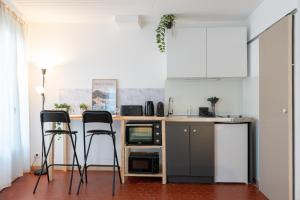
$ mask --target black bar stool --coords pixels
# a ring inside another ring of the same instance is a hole
[[[83,125],[84,155],[84,166],[81,180],[79,184],[77,194],[79,194],[81,183],[83,183],[82,179],[85,174],[85,180],[87,184],[87,168],[91,166],[112,166],[113,168],[113,177],[112,194],[114,197],[115,191],[115,169],[117,166],[120,182],[121,184],[121,179],[120,168],[117,155],[115,137],[116,132],[114,131],[113,130],[112,125],[113,121],[111,113],[106,111],[85,111],[82,116]],[[113,165],[97,165],[95,164],[87,165],[87,161],[91,146],[92,140],[95,135],[107,135],[111,137],[112,139],[114,155],[113,161]],[[97,123],[101,124],[106,123],[104,124],[109,124],[110,130],[101,130],[103,129],[90,130],[86,131],[86,124],[88,124],[89,123]],[[86,137],[90,137],[88,147],[86,151],[86,148]]]
[[[35,185],[33,193],[35,193],[41,177],[41,176],[45,166],[47,170],[47,175],[48,181],[49,183],[49,175],[48,168],[52,166],[72,166],[72,170],[71,175],[69,187],[69,195],[71,192],[71,190],[73,178],[74,166],[78,167],[79,174],[81,178],[82,177],[79,163],[78,158],[76,152],[77,135],[77,131],[71,131],[70,124],[70,118],[68,113],[64,111],[44,110],[45,111],[41,111],[40,116],[42,132],[42,147],[45,155],[43,163],[42,168],[37,181]],[[71,164],[52,164],[48,165],[47,158],[56,135],[62,135],[60,134],[65,134],[69,136],[72,144],[73,152],[73,163]],[[51,129],[45,130],[45,123],[65,123],[67,126],[67,130],[55,130]],[[51,138],[49,146],[47,151],[46,152],[45,136],[51,136]],[[75,165],[75,161],[76,159],[76,163]],[[73,138],[74,135],[74,140]]]

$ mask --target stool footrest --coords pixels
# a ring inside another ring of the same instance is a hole
[[[48,165],[48,168],[52,166],[72,166],[77,167],[77,165],[76,164],[72,165],[74,164],[52,164]],[[81,164],[79,167],[82,168]]]
[[[113,165],[102,165],[93,164],[85,166],[88,168],[89,167],[114,167]],[[116,164],[115,167],[119,167],[117,165]]]

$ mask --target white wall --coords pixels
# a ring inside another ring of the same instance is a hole
[[[260,5],[248,18],[249,30],[248,35],[248,39],[252,39],[265,30],[284,16],[290,12],[297,8],[297,0],[264,0]]]
[[[165,61],[164,55],[160,53],[156,46],[155,37],[155,28],[156,24],[147,24],[141,29],[119,30],[117,26],[113,23],[100,24],[30,24],[29,44],[30,60],[47,64],[52,62],[55,66],[46,73],[46,108],[52,109],[55,102],[58,102],[59,94],[59,89],[88,89],[92,87],[92,78],[109,78],[118,79],[118,87],[123,88],[163,88],[166,76]],[[41,136],[39,118],[39,113],[41,109],[41,97],[35,92],[35,87],[41,84],[41,71],[35,66],[31,64],[29,72],[30,76],[30,118],[31,140],[31,161],[36,152],[40,154]],[[81,127],[80,122],[73,122],[73,128],[80,131]],[[98,143],[100,150],[111,148],[103,143]],[[109,153],[106,160],[105,155],[99,155],[99,159],[104,162],[108,159],[111,159]],[[39,159],[35,164],[40,164]]]
[[[166,90],[165,97],[167,102],[169,97],[173,97],[174,101],[174,115],[187,115],[187,111],[191,106],[192,110],[192,115],[198,115],[199,113],[198,107],[210,107],[210,103],[206,99],[212,96],[215,96],[220,98],[219,102],[216,105],[216,115],[242,115],[242,87],[243,79],[209,79],[207,80],[166,80]]]

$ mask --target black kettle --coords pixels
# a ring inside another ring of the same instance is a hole
[[[154,105],[153,101],[146,101],[145,103],[145,107],[144,112],[145,116],[154,116]]]

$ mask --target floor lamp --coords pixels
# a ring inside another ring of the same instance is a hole
[[[45,88],[44,90],[45,86],[45,77],[47,69],[45,68],[41,68],[42,72],[42,87],[40,86],[36,88],[36,90],[42,97],[42,110],[46,109],[45,108]],[[41,152],[42,157],[41,162],[41,166],[42,166],[44,158],[44,154],[43,147],[44,149],[44,144],[42,141],[42,154]],[[40,174],[42,169],[38,169],[34,171],[35,176]],[[43,175],[47,174],[47,170],[49,169],[45,169],[42,171],[42,175]]]

